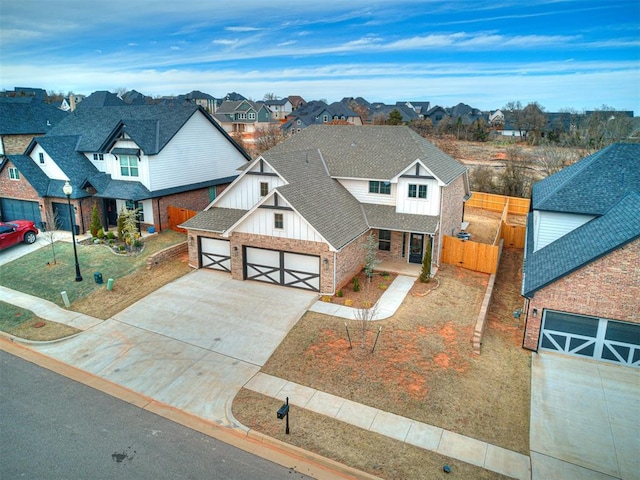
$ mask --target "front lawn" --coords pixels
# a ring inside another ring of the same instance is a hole
[[[104,289],[108,278],[113,278],[117,284],[119,280],[140,269],[145,269],[146,261],[148,256],[166,247],[186,240],[186,235],[171,231],[167,231],[145,238],[143,251],[136,256],[117,255],[105,245],[76,245],[83,281],[75,282],[75,264],[72,244],[65,242],[55,242],[56,264],[53,263],[52,247],[48,245],[3,266],[0,282],[3,286],[45,299],[64,307],[61,291],[66,291],[71,303],[88,296],[98,289]],[[94,272],[101,272],[104,282],[101,286],[94,281]]]

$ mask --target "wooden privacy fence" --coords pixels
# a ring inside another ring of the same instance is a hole
[[[525,198],[512,197],[494,194],[490,194],[481,192],[472,192],[472,196],[466,203],[466,207],[473,207],[488,210],[502,212],[506,209],[508,214],[519,215],[527,215],[529,211],[530,200]]]
[[[529,211],[530,200],[526,199],[478,192],[473,192],[471,198],[466,202],[466,206],[503,213],[492,245],[457,238],[449,236],[444,236],[441,261],[447,263],[463,267],[472,270],[492,274],[497,272],[499,254],[499,244],[502,239],[504,247],[515,248],[524,248],[526,232],[526,226],[509,223],[509,215],[526,216]]]
[[[497,267],[499,251],[499,246],[480,243],[456,238],[457,237],[444,236],[441,257],[442,262],[459,266],[472,270],[491,274],[497,272]]]
[[[186,230],[177,226],[196,215],[199,212],[183,208],[171,206],[167,207],[169,226],[170,229],[183,233],[186,233]]]

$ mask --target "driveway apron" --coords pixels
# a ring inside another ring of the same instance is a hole
[[[233,280],[226,273],[204,270],[197,270],[159,289],[108,320],[76,337],[61,342],[36,347],[41,352],[157,400],[228,427],[237,427],[230,412],[231,402],[241,387],[255,375],[302,315],[317,298],[315,293],[263,283]]]
[[[544,351],[532,357],[531,438],[530,444],[533,479],[561,478],[608,479],[619,479],[630,480],[639,478],[640,464],[640,369],[562,355]]]

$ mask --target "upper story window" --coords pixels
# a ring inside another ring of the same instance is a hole
[[[269,186],[267,182],[260,182],[260,196],[263,197],[267,195],[269,190]]]
[[[390,182],[373,181],[369,181],[369,193],[391,194],[391,186]]]
[[[329,117],[328,115],[324,115],[323,118],[323,122],[325,122],[325,123],[329,121]]]
[[[283,214],[281,213],[275,213],[274,216],[274,227],[277,229],[283,229],[284,227],[284,223]]]
[[[427,185],[423,185],[409,184],[408,187],[408,197],[411,198],[419,198],[426,199],[427,197]]]
[[[297,125],[301,125],[301,120],[299,119],[297,119]]]
[[[253,112],[251,112],[248,114],[248,118],[251,120],[255,120],[256,116],[257,115]]]
[[[14,167],[10,167],[8,168],[9,174],[9,178],[12,180],[19,180],[20,178],[18,169]]]
[[[45,162],[44,153],[40,152],[39,155],[39,160],[40,164],[44,164]]]
[[[139,161],[138,157],[130,155],[121,155],[119,158],[121,175],[124,176],[139,177]]]
[[[94,153],[93,156],[93,160],[96,161],[103,161],[104,159],[104,155],[102,153],[98,154],[99,153]]]

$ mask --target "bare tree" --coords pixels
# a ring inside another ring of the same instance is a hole
[[[507,150],[507,158],[504,170],[500,176],[499,181],[502,195],[526,198],[530,197],[531,188],[533,181],[528,160],[523,154],[520,148],[516,147],[509,147]]]
[[[274,147],[286,138],[284,134],[278,125],[273,124],[265,127],[257,127],[254,137],[255,141],[255,153],[258,155]]]
[[[487,165],[479,165],[471,170],[469,174],[469,178],[471,185],[471,190],[486,193],[497,193],[494,175],[495,171],[493,168]]]
[[[583,156],[580,150],[564,148],[551,145],[543,145],[536,149],[533,154],[532,162],[535,167],[547,177],[557,172],[574,163]]]
[[[57,231],[59,220],[58,210],[49,209],[46,214],[46,222],[41,225],[41,234],[51,246],[52,256],[52,264],[57,264],[56,255],[56,250],[55,243],[58,239],[59,236]]]
[[[269,92],[263,96],[263,100],[265,101],[269,101],[278,100],[279,98],[275,93]]]
[[[359,323],[361,335],[361,348],[365,349],[366,345],[366,337],[369,326],[372,321],[376,319],[378,308],[378,303],[371,305],[371,303],[365,302],[360,307],[356,309],[354,313],[355,319]],[[369,288],[368,284],[365,288]]]

